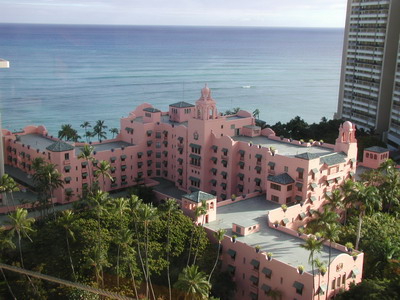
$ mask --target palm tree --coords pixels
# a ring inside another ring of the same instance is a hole
[[[267,296],[271,297],[274,300],[278,300],[282,298],[282,292],[280,290],[276,289],[272,290],[271,288],[271,290],[267,292]]]
[[[23,237],[27,238],[28,240],[32,242],[32,238],[28,234],[34,231],[31,225],[35,222],[35,218],[28,218],[28,210],[21,208],[16,208],[16,210],[8,216],[10,220],[6,220],[6,224],[10,225],[10,232],[11,236],[17,235],[18,239],[18,247],[20,256],[21,268],[25,269],[21,242]],[[36,288],[31,280],[29,276],[27,276],[28,279],[35,291],[37,292]]]
[[[112,133],[112,138],[113,140],[115,135],[118,135],[119,131],[118,128],[112,128],[108,130],[110,131],[108,132]]]
[[[76,142],[80,137],[75,129],[73,129],[71,124],[63,124],[62,126],[61,124],[61,129],[58,133],[58,138],[62,140],[63,139],[65,139],[67,141],[74,141]]]
[[[175,200],[173,199],[167,199],[162,208],[164,209],[164,213],[167,214],[167,245],[166,250],[167,270],[167,275],[169,294],[169,299],[171,300],[172,298],[171,290],[170,269],[170,253],[171,249],[170,236],[170,225],[172,212],[177,210],[178,206]]]
[[[62,140],[62,139],[69,140],[71,135],[71,132],[73,129],[71,124],[62,124],[61,126],[61,130],[59,130],[58,134],[58,138]]]
[[[95,133],[91,131],[86,131],[88,132],[85,132],[84,136],[86,139],[89,144],[91,142],[91,138],[95,137],[96,134]]]
[[[88,199],[91,206],[97,217],[98,229],[97,228],[98,233],[97,238],[97,246],[92,254],[94,256],[88,262],[95,267],[96,273],[96,278],[98,285],[100,279],[104,289],[104,285],[103,266],[107,263],[103,256],[102,252],[101,227],[101,216],[107,211],[106,207],[109,201],[108,193],[98,190],[96,192],[90,195]]]
[[[195,231],[198,229],[197,224],[198,217],[201,216],[201,215],[203,211],[202,205],[198,207],[196,207],[194,214],[194,220],[192,229],[191,233],[189,250],[188,254],[187,265],[186,264],[187,268],[189,265],[191,254],[193,246],[193,240],[195,235]]]
[[[64,210],[66,211],[62,211],[61,217],[58,220],[59,225],[60,225],[64,228],[65,232],[65,236],[68,254],[71,268],[73,276],[74,281],[76,281],[76,276],[73,262],[70,249],[69,238],[70,238],[75,241],[75,236],[73,231],[72,230],[72,224],[74,220],[74,215],[73,211],[69,210]]]
[[[37,158],[33,159],[32,164],[32,169],[36,172],[40,170],[44,163],[44,159],[41,157],[35,157]]]
[[[7,248],[15,249],[16,247],[11,238],[10,235],[4,233],[5,230],[4,227],[0,227],[0,252],[3,253],[3,251]],[[12,296],[14,300],[18,300],[17,299],[14,294],[5,274],[3,268],[0,268],[4,281],[6,284],[11,296]]]
[[[80,126],[82,129],[83,127],[85,131],[85,135],[84,135],[86,138],[87,142],[89,142],[88,137],[88,131],[87,129],[91,127],[90,123],[87,121],[83,122]]]
[[[307,224],[307,231],[314,234],[318,232],[319,231],[323,231],[324,228],[326,224],[333,223],[337,223],[338,219],[338,215],[335,211],[331,210],[330,206],[329,205],[325,205],[322,212],[320,211],[315,211],[314,214],[316,217]]]
[[[126,235],[126,230],[124,230],[122,221],[125,214],[125,213],[129,211],[128,200],[124,198],[116,198],[114,202],[113,213],[120,222],[119,234],[120,233],[121,234],[125,233]],[[119,270],[120,254],[120,250],[122,242],[121,243],[121,238],[119,238],[117,244],[117,264],[116,268],[117,276],[117,287],[119,287],[119,278],[120,274]],[[126,241],[126,237],[123,237],[122,241]]]
[[[360,182],[355,182],[354,187],[356,188],[353,192],[353,196],[356,200],[358,204],[359,216],[355,249],[358,250],[361,237],[361,232],[363,217],[366,215],[364,214],[373,212],[375,208],[381,209],[382,205],[381,199],[379,198],[377,188],[374,186],[367,186]]]
[[[141,199],[140,199],[135,195],[131,195],[131,196],[128,200],[131,214],[134,225],[135,231],[138,241],[136,244],[137,246],[137,251],[142,270],[145,278],[146,280],[147,276],[146,269],[140,245],[140,235],[138,227],[138,225],[141,221],[140,213],[142,205],[143,206],[144,205]]]
[[[313,296],[315,293],[315,285],[314,280],[315,276],[314,267],[314,254],[317,253],[321,252],[323,246],[322,241],[323,240],[318,240],[314,237],[316,236],[310,236],[305,242],[305,243],[300,245],[300,247],[301,247],[309,251],[310,251],[309,259],[309,263],[311,263],[312,267],[313,283],[313,287],[312,292],[313,290]]]
[[[149,286],[153,292],[151,281],[149,267],[149,231],[148,233],[149,226],[157,217],[157,210],[151,205],[153,204],[144,204],[140,206],[139,211],[139,220],[143,223],[144,227],[145,249],[144,248],[145,254],[145,269],[146,293],[146,297],[149,298]],[[153,296],[155,299],[154,295],[154,291]]]
[[[99,141],[101,142],[102,139],[106,139],[106,132],[103,130],[108,128],[108,126],[105,126],[104,123],[106,121],[102,120],[98,120],[93,128],[93,131],[95,135],[97,135]]]
[[[223,241],[226,230],[224,229],[218,229],[214,234],[214,235],[218,242],[218,246],[216,259],[213,267],[208,278],[208,282],[210,282],[212,275],[217,265],[219,256],[220,256],[221,246],[221,242]]]
[[[86,144],[81,149],[80,155],[79,153],[78,158],[79,159],[84,159],[87,163],[88,170],[89,184],[89,191],[91,190],[92,182],[91,170],[91,166],[90,161],[91,161],[95,158],[93,158],[94,147],[90,145]]]
[[[12,204],[15,208],[14,196],[13,198],[13,192],[15,192],[19,191],[19,188],[14,179],[7,174],[4,174],[0,180],[0,193],[9,193],[11,197]],[[7,206],[10,204],[6,203]]]
[[[95,177],[97,178],[101,175],[103,179],[103,190],[106,190],[106,186],[105,179],[106,177],[112,180],[112,177],[110,173],[109,172],[111,168],[110,162],[103,160],[98,164],[97,163],[97,168],[94,172]]]
[[[195,212],[196,218],[197,221],[198,217],[198,216],[202,216],[202,223],[199,225],[198,223],[198,234],[197,245],[194,258],[193,260],[193,264],[197,263],[196,262],[197,257],[199,249],[200,242],[201,240],[201,236],[202,232],[201,227],[204,223],[204,219],[206,214],[207,214],[207,204],[205,200],[202,200],[201,205],[197,207]]]
[[[321,285],[321,274],[323,277],[326,272],[326,268],[325,263],[320,260],[317,257],[314,261],[314,264],[317,269],[318,269],[319,273],[319,288]],[[318,294],[318,299],[320,299],[320,297]],[[328,281],[329,283],[329,280]]]
[[[328,269],[328,275],[327,282],[329,283],[330,281],[331,258],[331,255],[332,243],[338,241],[339,239],[340,229],[338,224],[336,223],[328,223],[327,225],[326,223],[323,233],[323,235],[326,240],[329,240],[329,250]],[[326,295],[326,299],[328,299],[328,296],[329,284],[327,286]]]
[[[135,297],[138,298],[138,294],[136,284],[136,282],[132,266],[132,261],[133,263],[136,259],[136,254],[134,250],[131,245],[133,241],[133,233],[128,229],[126,228],[121,231],[120,230],[118,242],[121,250],[121,254],[123,258],[127,263],[135,293]]]
[[[352,196],[354,188],[354,181],[350,179],[348,179],[340,186],[343,196],[344,219],[344,225],[346,225],[347,221],[347,212],[350,206],[351,207],[353,204],[353,200],[354,200]]]
[[[47,192],[51,202],[53,211],[54,219],[56,219],[55,208],[53,198],[53,191],[58,188],[62,188],[64,183],[65,182],[61,179],[61,175],[56,168],[56,164],[46,163],[34,174],[33,178],[35,182],[39,184],[39,186],[44,187]]]
[[[260,110],[259,109],[255,109],[252,114],[254,115],[252,116],[256,119],[259,119]]]
[[[334,189],[336,190],[333,190],[331,195],[325,195],[326,200],[328,200],[328,204],[327,205],[332,208],[333,211],[341,210],[343,207],[343,197],[341,191],[338,189]]]
[[[193,266],[185,267],[179,275],[178,280],[174,285],[176,289],[181,290],[184,294],[184,299],[207,299],[211,288],[210,284],[206,278],[206,274],[198,270],[198,266],[192,265]]]
[[[236,107],[232,109],[232,113],[235,114],[236,114],[241,110],[240,107]]]
[[[390,213],[393,205],[397,206],[400,204],[399,200],[400,192],[400,173],[396,167],[396,163],[390,159],[382,163],[377,171],[379,171],[386,176],[383,176],[383,181],[379,188],[380,188],[380,193],[383,199],[384,203],[384,207],[386,211]]]

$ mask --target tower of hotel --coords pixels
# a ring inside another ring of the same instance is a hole
[[[337,117],[352,121],[359,127],[366,129],[373,129],[379,133],[386,133],[389,128],[390,118],[392,107],[393,91],[400,32],[400,0],[348,0],[340,86]],[[400,119],[400,115],[393,112],[392,125],[396,126]],[[392,108],[397,109],[398,105]]]

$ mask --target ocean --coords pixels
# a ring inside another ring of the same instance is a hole
[[[71,124],[82,133],[83,129],[78,126],[85,121],[105,120],[106,126],[119,128],[119,118],[127,115],[139,104],[147,102],[164,111],[171,103],[182,101],[193,103],[199,98],[201,88],[207,83],[218,106],[219,113],[236,106],[249,111],[260,110],[260,118],[271,124],[285,122],[298,115],[308,122],[318,122],[323,117],[331,118],[337,107],[343,37],[343,29],[267,28],[213,27],[112,26],[0,24],[0,57],[10,61],[11,69],[0,69],[0,105],[4,128],[18,130],[28,125],[45,125],[51,134],[56,135],[62,124]]]

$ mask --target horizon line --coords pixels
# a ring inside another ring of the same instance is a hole
[[[140,27],[138,26],[145,27],[203,27],[216,28],[214,27],[221,28],[266,28],[289,29],[344,29],[344,27],[317,27],[311,26],[313,27],[307,26],[309,27],[303,26],[296,27],[290,26],[279,26],[257,25],[239,25],[241,26],[235,25],[198,25],[176,24],[96,24],[74,23],[38,23],[22,22],[18,23],[12,22],[0,22],[0,25],[46,25],[77,26],[99,26],[122,27],[130,27],[128,26],[135,27],[133,26]]]

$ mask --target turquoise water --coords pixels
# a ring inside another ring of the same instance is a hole
[[[209,27],[111,26],[23,25],[0,24],[0,57],[10,61],[11,69],[0,69],[0,104],[4,128],[15,130],[31,124],[44,124],[53,135],[59,130],[61,124],[70,123],[76,128],[84,121],[94,122],[99,119],[105,120],[108,127],[119,127],[119,118],[126,115],[142,102],[148,102],[165,111],[169,104],[179,101],[193,102],[199,98],[201,89],[206,82],[210,88],[221,112],[236,106],[251,111],[257,108],[261,111],[260,118],[271,124],[280,121],[287,121],[298,114],[309,122],[319,121],[323,116],[331,118],[337,106],[343,33],[342,29],[233,28]]]

